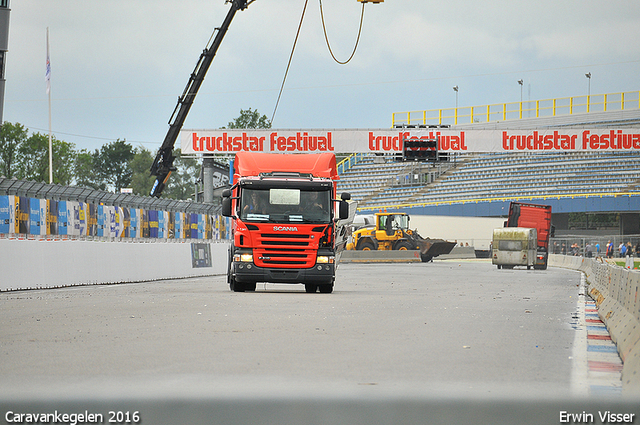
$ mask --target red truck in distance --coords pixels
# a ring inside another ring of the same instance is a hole
[[[511,202],[510,204],[508,220],[505,223],[504,227],[510,227],[533,228],[537,229],[537,247],[536,260],[534,264],[534,269],[546,270],[547,268],[549,249],[549,238],[554,236],[555,227],[551,225],[551,206],[516,202]]]
[[[329,293],[333,291],[336,266],[348,236],[346,221],[349,217],[349,193],[344,193],[337,200],[336,183],[339,178],[334,153],[302,154],[289,154],[238,152],[235,157],[232,187],[222,194],[222,215],[233,219],[232,236],[228,262],[228,282],[231,290],[236,292],[255,291],[257,282],[304,284],[306,292],[316,292]]]

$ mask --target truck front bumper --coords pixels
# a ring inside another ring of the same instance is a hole
[[[317,264],[312,267],[307,269],[285,268],[276,268],[258,267],[254,263],[244,262],[232,262],[232,274],[237,282],[246,283],[256,283],[260,282],[275,283],[282,283],[325,284],[329,284],[333,283],[335,274],[335,264]]]

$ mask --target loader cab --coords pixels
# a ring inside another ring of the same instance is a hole
[[[402,213],[376,213],[376,238],[379,240],[383,240],[391,238],[395,238],[396,233],[399,231],[406,231],[409,227],[409,215]]]

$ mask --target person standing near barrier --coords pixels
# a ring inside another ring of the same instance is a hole
[[[606,254],[607,258],[612,258],[613,256],[613,244],[610,239],[607,244],[606,247]]]

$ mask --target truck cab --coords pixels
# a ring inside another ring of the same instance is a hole
[[[257,282],[274,283],[303,283],[307,292],[333,292],[336,266],[346,241],[346,227],[341,220],[347,219],[349,215],[348,194],[343,194],[340,199],[336,199],[336,182],[338,178],[334,154],[272,154],[239,152],[234,162],[234,185],[223,194],[223,215],[233,218],[232,241],[229,253],[228,282],[231,290],[238,292],[255,290]]]

